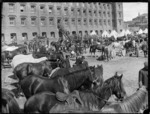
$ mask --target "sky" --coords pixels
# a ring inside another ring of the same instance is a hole
[[[144,13],[148,13],[148,3],[146,2],[125,2],[127,3],[123,3],[123,7],[124,21],[130,21],[134,18],[138,16],[138,13],[143,14]]]

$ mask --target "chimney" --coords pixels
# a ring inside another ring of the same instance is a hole
[[[138,13],[138,16],[140,16],[140,13]]]

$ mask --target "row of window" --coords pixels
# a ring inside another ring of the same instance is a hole
[[[82,12],[81,10],[82,9],[77,9],[77,15],[80,16],[81,16],[83,12],[84,17],[85,16],[87,16],[89,11],[89,15],[92,16],[98,16],[99,13],[99,16],[102,16],[102,12],[103,14],[105,17],[108,15],[108,17],[111,17],[111,13],[110,12],[106,12],[104,11],[103,13],[100,9],[100,11],[95,10],[91,10],[91,9],[87,12],[86,8],[85,10],[84,8]],[[61,7],[57,7],[57,9],[58,10],[54,11],[54,6],[49,6],[48,11],[49,14],[52,15],[50,14],[55,14],[60,15],[62,13],[65,15],[70,15],[68,14],[75,15],[75,8],[71,8],[71,12],[69,14],[69,10],[66,6],[63,11],[61,11]],[[15,4],[9,4],[9,12],[15,12]],[[27,9],[26,8],[25,4],[20,4],[20,12],[26,12]],[[41,13],[45,13],[47,12],[45,6],[43,5],[41,6],[40,7],[40,11]],[[31,5],[31,13],[36,13],[36,7],[35,5]]]
[[[88,20],[90,25],[96,24],[94,25],[98,25],[98,21],[99,23],[99,25],[107,25],[111,26],[111,20],[101,19],[97,20],[99,19],[91,19],[87,20],[85,17],[85,20],[84,18],[82,23],[82,21],[82,19],[80,18],[77,19],[77,23],[78,25],[82,25],[82,24],[83,22],[83,26],[84,25],[88,25]],[[9,22],[10,26],[15,26],[16,24],[16,18],[14,17],[9,17]],[[20,20],[22,26],[26,26],[28,21],[27,22],[27,18],[25,17],[21,17]],[[40,20],[40,25],[43,26],[47,25],[46,18],[47,17],[41,17]],[[31,17],[31,25],[34,26],[38,25],[37,20],[37,18],[35,17]],[[49,25],[55,25],[54,17],[50,17],[49,20]],[[64,23],[65,25],[69,25],[69,23],[70,23],[68,18],[64,18]],[[74,18],[71,19],[71,24],[74,25],[76,25],[76,19]]]

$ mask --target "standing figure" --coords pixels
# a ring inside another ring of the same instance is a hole
[[[66,64],[66,68],[71,68],[69,57],[69,55],[66,55],[66,61],[65,59]]]
[[[147,61],[145,62],[144,63],[144,68],[142,68],[139,72],[139,88],[143,86],[146,86],[147,90],[148,88],[148,61]]]
[[[135,46],[135,54],[138,58],[139,56],[139,45],[138,41],[136,41]]]

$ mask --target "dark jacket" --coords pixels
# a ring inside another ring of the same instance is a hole
[[[71,68],[70,62],[69,59],[67,59],[65,60],[66,64],[66,68]]]
[[[88,67],[88,62],[86,61],[84,61],[83,64]]]
[[[139,83],[141,80],[142,84],[142,85],[146,86],[148,89],[148,69],[144,68],[140,70],[139,73]],[[139,86],[140,86],[140,85],[139,84]]]

